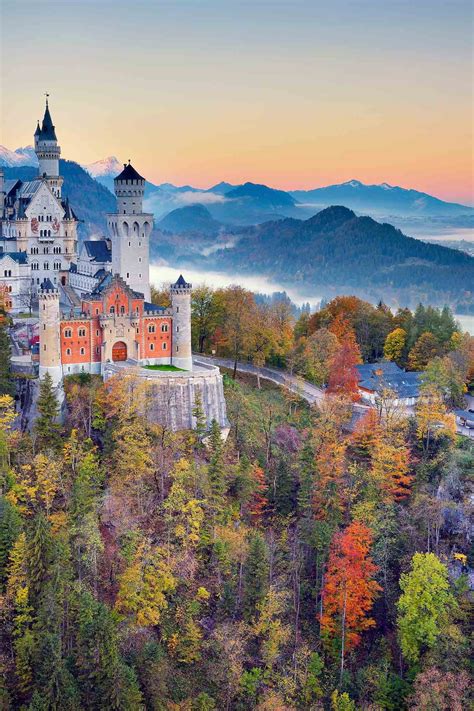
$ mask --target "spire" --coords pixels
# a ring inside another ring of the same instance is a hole
[[[34,136],[40,135],[41,131],[39,121],[38,119],[37,123],[36,132],[35,130]]]
[[[49,94],[46,94],[46,102],[45,111],[40,134],[42,140],[56,141],[57,139],[55,132],[55,127],[54,127],[49,109],[48,98]]]

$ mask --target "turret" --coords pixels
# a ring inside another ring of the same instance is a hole
[[[131,289],[144,294],[145,300],[150,302],[149,269],[149,239],[153,225],[153,213],[142,213],[145,180],[133,167],[129,162],[114,180],[114,185],[117,202],[116,213],[108,214],[108,228],[112,246],[112,273],[120,275]]]
[[[59,175],[59,160],[61,151],[57,141],[55,130],[49,109],[48,100],[47,98],[44,116],[41,127],[38,121],[34,137],[35,151],[37,155],[39,164],[39,176],[46,178],[53,192],[57,197],[61,197],[62,178]]]
[[[50,374],[55,386],[59,386],[62,381],[62,372],[60,342],[60,321],[59,290],[53,285],[49,279],[45,279],[41,285],[38,293],[39,305],[39,375],[40,379],[44,377],[46,373]]]
[[[172,307],[173,326],[172,329],[172,364],[179,368],[192,371],[191,324],[191,301],[192,285],[186,282],[181,274],[176,283],[172,284],[170,288]]]

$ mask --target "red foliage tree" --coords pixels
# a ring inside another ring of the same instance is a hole
[[[376,622],[367,615],[371,611],[376,594],[382,589],[373,578],[377,568],[369,556],[373,533],[364,524],[355,521],[343,531],[335,534],[332,542],[322,595],[323,611],[319,618],[322,630],[328,638],[341,637],[341,676],[343,671],[345,652],[359,645],[362,632],[374,626]]]
[[[330,371],[327,392],[330,394],[338,395],[350,398],[354,403],[360,399],[358,387],[358,376],[356,365],[361,362],[360,350],[358,346],[353,331],[348,331],[342,341],[340,348],[332,360],[330,367]]]
[[[267,485],[264,470],[259,466],[256,463],[252,468],[250,475],[253,482],[253,490],[251,499],[248,506],[248,510],[251,517],[254,522],[259,523],[268,505],[268,500],[264,494],[267,489]]]

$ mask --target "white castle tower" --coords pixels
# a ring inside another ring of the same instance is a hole
[[[108,227],[112,245],[112,274],[119,274],[134,291],[143,293],[146,301],[150,301],[149,270],[149,240],[153,225],[153,213],[143,213],[143,200],[145,184],[145,180],[133,167],[129,162],[114,180],[115,193],[117,200],[116,213],[108,215]]]
[[[57,388],[62,382],[62,372],[60,342],[60,316],[59,291],[48,278],[42,284],[38,293],[39,307],[39,341],[40,357],[39,376],[41,380],[48,372],[51,376],[54,384]]]
[[[46,98],[46,106],[42,126],[40,127],[39,121],[34,135],[35,149],[39,164],[39,177],[45,177],[54,195],[59,198],[61,197],[61,189],[63,181],[59,174],[59,160],[61,151],[57,141],[55,130],[50,113],[48,103],[48,98]]]
[[[191,327],[191,299],[192,285],[186,282],[181,274],[176,283],[172,284],[170,288],[172,305],[173,328],[172,339],[172,364],[179,368],[190,371],[192,370]]]

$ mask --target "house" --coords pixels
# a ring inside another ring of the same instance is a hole
[[[389,361],[369,364],[363,364],[356,366],[359,377],[359,389],[362,399],[372,404],[376,403],[378,397],[382,390],[387,389],[393,391],[396,395],[396,403],[409,407],[415,405],[419,395],[423,372],[408,372],[399,367],[396,363]]]

